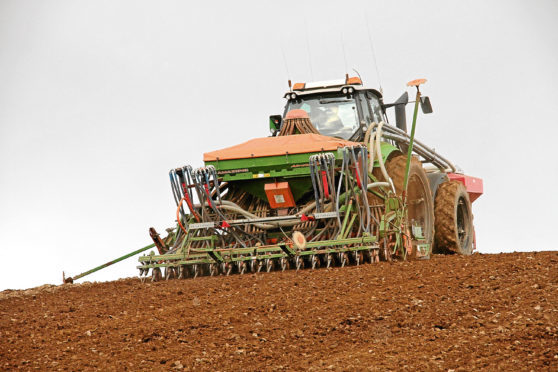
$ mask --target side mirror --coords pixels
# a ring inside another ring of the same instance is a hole
[[[420,102],[422,111],[424,114],[429,114],[433,112],[432,105],[431,107],[431,102],[428,96],[424,96],[420,98]]]
[[[271,115],[269,118],[269,127],[272,134],[273,135],[274,135],[280,130],[282,121],[282,116],[280,115]]]

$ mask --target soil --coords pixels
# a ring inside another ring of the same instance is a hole
[[[490,255],[476,254],[467,257],[434,255],[431,260],[369,264],[352,267],[212,277],[143,284],[134,278],[109,282],[44,286],[24,291],[5,291],[0,293],[0,369],[45,370],[212,370],[441,370],[445,371],[492,370],[558,370],[558,252],[539,252]]]

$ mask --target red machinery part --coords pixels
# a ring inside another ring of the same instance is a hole
[[[471,202],[473,202],[479,197],[483,194],[483,180],[480,178],[469,176],[462,174],[448,173],[447,175],[450,180],[456,180],[464,184],[465,188],[469,195]]]
[[[264,189],[268,199],[271,208],[277,209],[278,208],[287,208],[297,206],[292,195],[288,182],[276,182],[274,183],[265,184]]]
[[[329,188],[327,180],[327,175],[325,171],[321,171],[322,181],[322,183],[324,191],[325,198],[329,198]]]

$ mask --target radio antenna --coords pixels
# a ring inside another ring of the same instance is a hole
[[[345,73],[347,74],[348,72],[348,68],[346,54],[344,42],[343,33],[341,32],[340,34],[341,38],[341,42],[343,54],[344,60]]]
[[[291,77],[289,72],[288,65],[286,57],[282,43],[280,43],[281,54],[282,54],[283,59],[285,67],[285,69],[287,74],[287,78],[290,82]]]
[[[376,55],[371,35],[367,14],[365,12],[365,17],[367,29],[367,31],[369,43],[371,50],[374,64],[377,76],[380,92],[381,93],[383,94],[382,84],[381,83],[379,70],[376,58]]]
[[[307,50],[309,66],[310,70],[311,77],[312,81],[314,81],[314,77],[313,72],[311,59],[310,46],[309,39],[308,26],[306,18],[304,18],[305,29],[306,39]]]

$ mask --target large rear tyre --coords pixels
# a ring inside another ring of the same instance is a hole
[[[473,251],[474,232],[473,227],[473,218],[471,204],[467,191],[463,184],[458,181],[449,181],[441,184],[438,188],[435,199],[435,253],[455,253],[465,255],[470,255]]]
[[[412,256],[425,259],[430,258],[434,237],[434,204],[427,175],[420,162],[416,157],[412,157],[410,165],[406,198],[407,206],[407,224],[409,228],[408,234],[410,234],[413,247]],[[402,195],[404,183],[407,156],[402,154],[393,157],[386,162],[386,170],[388,174],[392,179],[397,195]]]

